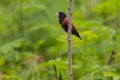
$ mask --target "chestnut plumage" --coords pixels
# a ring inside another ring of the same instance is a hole
[[[58,15],[60,25],[61,25],[65,32],[68,32],[68,19],[65,13],[61,12],[56,13],[57,17]],[[78,32],[73,24],[72,25],[72,31],[71,31],[73,35],[77,36],[78,38],[82,40],[82,39]]]

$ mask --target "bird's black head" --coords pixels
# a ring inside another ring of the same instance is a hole
[[[66,17],[67,17],[65,13],[61,12],[56,13],[57,17],[58,16],[60,24]]]

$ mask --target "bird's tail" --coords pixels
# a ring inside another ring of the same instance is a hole
[[[81,41],[82,39],[82,38],[79,34],[78,36],[80,39]]]
[[[82,38],[79,34],[78,32],[78,35],[76,35],[81,41],[82,39]]]
[[[82,39],[83,38],[79,35],[78,31],[74,30],[76,31],[72,31],[72,35],[73,34],[79,38],[81,41]]]

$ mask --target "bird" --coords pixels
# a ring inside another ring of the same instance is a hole
[[[68,20],[67,15],[63,12],[57,12],[56,15],[58,16],[59,22],[59,23],[66,33],[67,31],[68,33]],[[82,38],[73,24],[74,23],[71,23],[72,25],[71,33],[77,37],[81,40],[82,40]]]

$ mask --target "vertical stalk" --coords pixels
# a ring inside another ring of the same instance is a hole
[[[72,0],[69,0],[69,9],[68,7],[69,12],[68,21],[69,19],[68,24],[68,60],[69,74],[69,80],[73,80],[72,67],[72,48],[71,39],[71,35],[72,23],[71,25],[72,17]]]
[[[19,27],[18,27],[20,34],[22,34],[23,24],[22,20],[23,20],[22,7],[23,9],[23,0],[20,0],[20,5],[19,3],[20,8],[19,15]]]

